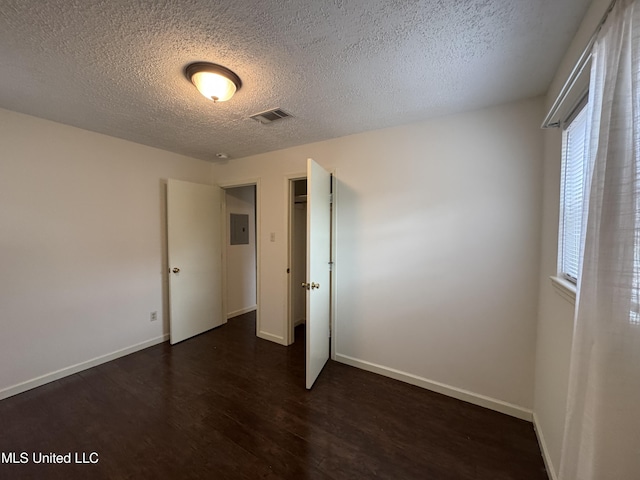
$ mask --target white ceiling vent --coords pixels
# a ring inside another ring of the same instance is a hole
[[[277,108],[249,116],[250,118],[255,120],[263,124],[267,124],[279,120],[290,117],[292,116],[284,110]]]

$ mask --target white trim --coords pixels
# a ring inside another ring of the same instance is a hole
[[[225,188],[219,187],[221,190],[221,209],[220,216],[221,220],[220,231],[221,238],[220,242],[221,248],[222,265],[221,281],[222,299],[221,297],[222,310],[224,318],[229,319],[228,315],[224,316],[224,312],[227,312],[227,299],[228,295],[227,276],[227,239],[229,234],[226,216],[227,208],[227,193]]]
[[[251,186],[256,185],[260,182],[261,177],[256,177],[242,180],[228,181],[215,184],[223,189],[236,188],[247,186]]]
[[[227,313],[227,319],[228,319],[251,312],[257,310],[257,305],[253,305],[253,306],[248,307],[231,312]]]
[[[576,299],[576,286],[572,283],[565,279],[555,276],[549,277],[556,292],[562,297],[566,300],[573,305],[575,305]]]
[[[337,256],[337,226],[338,196],[338,183],[337,170],[335,167],[331,172],[333,176],[332,179],[332,220],[331,237],[332,251],[331,259],[332,263],[331,278],[331,303],[330,307],[331,327],[330,349],[331,355],[331,359],[335,361],[336,353],[337,323],[337,304],[336,300],[338,291],[337,284],[337,264],[336,260]]]
[[[431,380],[408,373],[355,358],[342,354],[336,353],[335,358],[336,361],[372,372],[417,386],[461,400],[524,420],[531,422],[533,418],[533,414],[532,410],[513,404],[479,394]]]
[[[262,251],[262,194],[261,179],[258,177],[255,181],[255,214],[256,258],[256,336],[262,324],[260,307],[261,301],[261,273]]]
[[[97,357],[35,378],[4,389],[0,390],[0,400],[7,398],[71,375],[136,352],[160,344],[170,339],[168,333],[161,336]]]
[[[287,347],[287,343],[285,338],[281,336],[272,334],[264,331],[259,331],[257,334],[258,337],[262,339],[270,341]]]
[[[534,429],[541,451],[546,470],[550,480],[557,480],[558,478],[552,461],[548,451],[544,437],[538,425],[538,421],[537,417],[535,413],[533,413],[533,423]]]

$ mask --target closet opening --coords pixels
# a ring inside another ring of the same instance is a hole
[[[306,290],[301,286],[306,282],[307,274],[307,260],[306,256],[307,234],[307,178],[290,179],[289,198],[289,265],[288,269],[289,287],[288,318],[288,345],[293,344],[296,340],[303,341],[305,337],[306,313]]]

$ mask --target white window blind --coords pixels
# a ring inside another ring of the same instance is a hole
[[[563,149],[561,191],[561,208],[559,248],[559,274],[573,282],[577,282],[580,250],[580,241],[582,228],[583,206],[583,200],[585,189],[585,163],[587,159],[587,108],[583,107],[577,115],[569,122],[563,133]]]

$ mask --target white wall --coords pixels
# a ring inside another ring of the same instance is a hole
[[[256,309],[256,254],[255,231],[255,186],[244,186],[226,189],[226,216],[227,228],[226,249],[226,301],[227,317],[229,318]],[[229,229],[230,225],[230,216],[232,214],[246,214],[249,218],[249,243],[245,245],[230,245]]]
[[[544,109],[540,98],[385,130],[375,131],[231,161],[214,167],[215,180],[225,183],[260,177],[262,209],[260,275],[261,336],[284,343],[286,322],[286,277],[287,177],[303,172],[307,156],[334,170],[337,180],[337,236],[336,359],[527,417],[533,404],[533,374],[537,310],[541,188],[542,136],[539,126]],[[275,233],[276,242],[270,242],[270,232]]]
[[[55,377],[48,374],[121,350],[162,341],[166,331],[166,281],[164,197],[165,179],[173,178],[211,184],[211,165],[205,162],[5,110],[0,110],[0,249],[2,272],[0,279],[0,398]],[[158,311],[158,322],[150,322],[151,311]],[[43,375],[41,381],[29,382]]]
[[[536,428],[543,450],[548,469],[552,478],[556,478],[559,466],[564,426],[573,326],[574,306],[554,289],[548,277],[557,274],[557,260],[561,151],[561,132],[556,129],[544,130],[545,157],[544,162],[542,239],[541,247],[539,317],[537,335],[535,388],[534,408]],[[546,109],[550,108],[609,4],[611,0],[594,0],[583,21],[554,78],[546,98]]]

